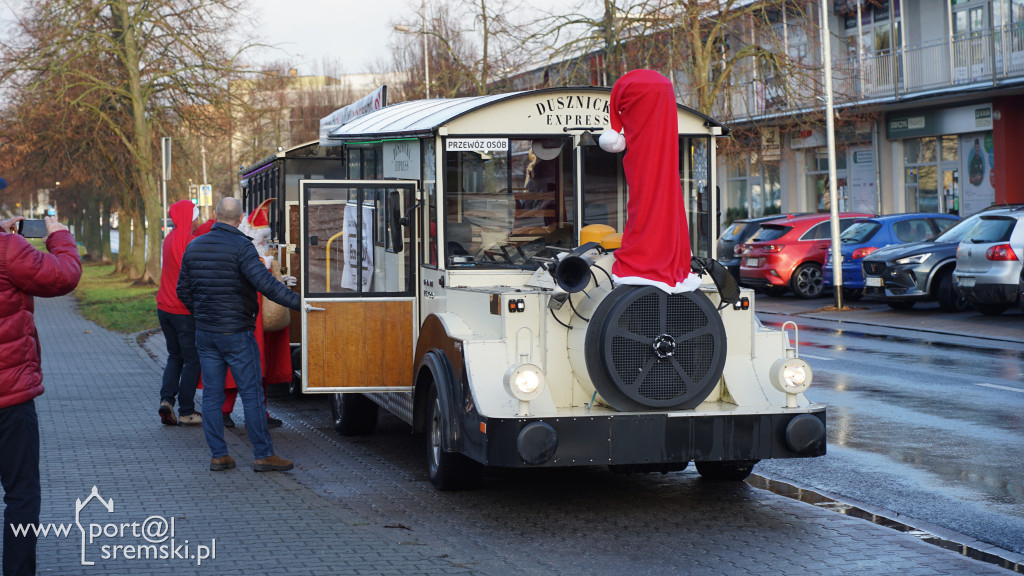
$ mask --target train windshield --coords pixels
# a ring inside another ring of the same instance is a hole
[[[534,269],[545,259],[553,258],[558,250],[571,248],[575,240],[576,205],[574,192],[576,188],[571,141],[568,137],[530,139],[526,138],[490,139],[449,138],[446,144],[444,221],[446,242],[445,251],[448,266],[504,267]]]

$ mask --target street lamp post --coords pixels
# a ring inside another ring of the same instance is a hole
[[[430,99],[430,78],[427,23],[426,0],[421,3],[422,21],[423,52],[424,66],[424,81],[425,99]],[[394,25],[394,30],[404,33],[412,33],[413,29],[407,25]]]
[[[828,156],[828,175],[831,229],[831,238],[834,300],[836,309],[842,309],[843,304],[842,293],[842,262],[841,245],[839,239],[839,227],[836,173],[836,160],[832,79],[830,43],[830,32],[828,18],[828,0],[821,0],[821,36],[824,77],[826,128],[826,136]]]

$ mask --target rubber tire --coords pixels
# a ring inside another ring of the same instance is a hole
[[[895,310],[909,310],[914,307],[915,303],[914,301],[887,301],[886,304],[891,308]]]
[[[980,313],[987,316],[996,316],[1000,315],[1008,309],[1010,305],[997,303],[983,303],[973,302],[973,307]]]
[[[290,396],[298,398],[304,396],[302,389],[302,381],[301,376],[295,376],[295,372],[301,370],[301,348],[296,347],[291,351],[292,378],[288,385],[288,392]]]
[[[855,302],[860,300],[863,296],[863,290],[859,289],[851,289],[843,288],[843,300],[848,301]]]
[[[482,465],[456,452],[445,452],[442,448],[441,440],[442,430],[441,419],[446,412],[437,393],[436,387],[432,385],[428,397],[427,413],[426,456],[428,476],[434,487],[441,491],[466,490],[478,488],[481,482],[483,470]]]
[[[820,297],[824,293],[822,267],[814,262],[803,264],[797,267],[793,273],[790,282],[790,288],[797,297],[804,299],[811,299]]]
[[[936,292],[936,298],[942,311],[953,313],[956,312],[965,312],[971,308],[970,302],[956,290],[952,277],[951,271],[946,271],[940,279]]]
[[[745,480],[751,474],[754,467],[760,460],[750,460],[748,461],[700,461],[694,462],[696,468],[698,472],[704,480],[716,482],[740,482]]]
[[[354,393],[337,393],[330,396],[331,409],[335,432],[343,436],[363,436],[373,434],[377,424],[379,412],[379,406],[362,394]]]
[[[773,286],[771,287],[766,287],[758,288],[757,291],[762,293],[770,297],[779,297],[784,295],[788,290],[788,288],[784,286]]]

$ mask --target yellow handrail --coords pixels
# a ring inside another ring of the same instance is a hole
[[[331,292],[330,287],[330,277],[331,269],[330,264],[331,244],[335,239],[344,234],[344,230],[332,236],[327,242],[326,247],[326,283],[325,292]]]

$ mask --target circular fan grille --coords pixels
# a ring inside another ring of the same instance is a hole
[[[620,286],[612,291],[598,307],[588,327],[586,353],[588,371],[597,390],[612,407],[622,410],[669,409],[691,408],[705,399],[720,377],[724,365],[726,349],[725,330],[718,312],[703,292],[692,292],[670,295],[652,287]]]

